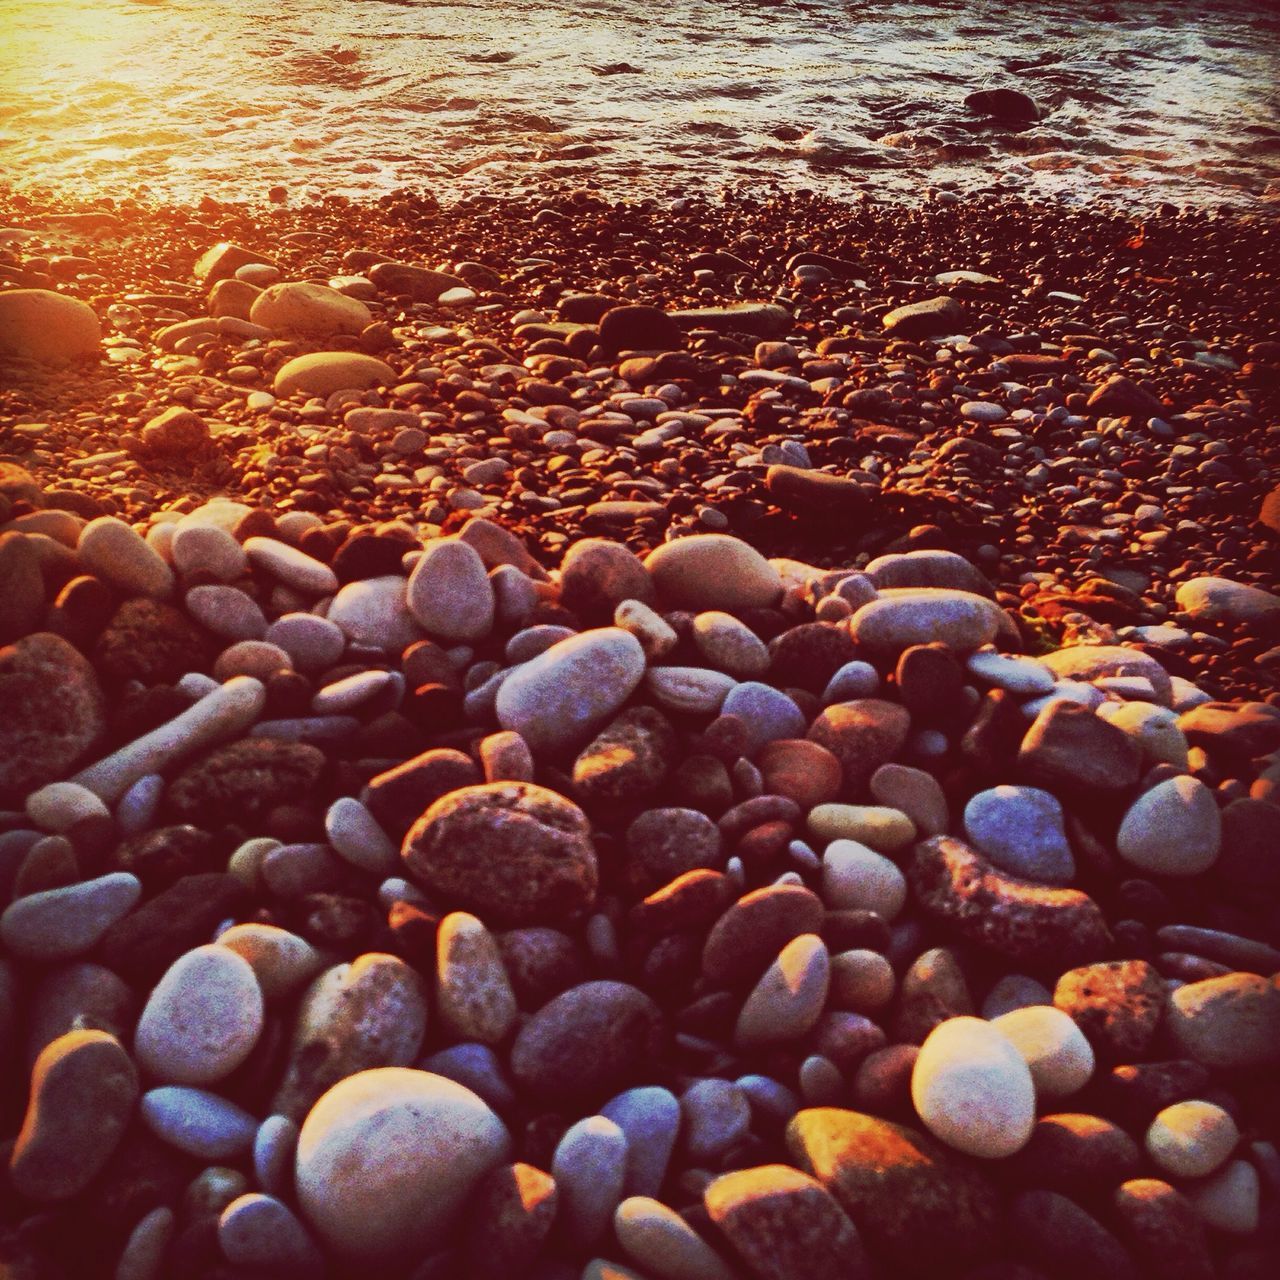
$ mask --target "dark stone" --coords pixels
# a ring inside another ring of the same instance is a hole
[[[656,307],[641,305],[623,305],[611,309],[601,317],[599,327],[599,343],[606,352],[613,356],[625,351],[663,351],[683,348],[684,336],[679,325],[667,313]]]

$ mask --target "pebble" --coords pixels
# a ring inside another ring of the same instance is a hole
[[[1234,1236],[1250,1236],[1258,1229],[1260,1218],[1261,1188],[1258,1172],[1252,1164],[1243,1159],[1231,1160],[1217,1173],[1193,1186],[1186,1188],[1184,1193],[1194,1206],[1202,1221],[1215,1230]]]
[[[334,850],[354,867],[378,878],[385,878],[399,868],[399,851],[366,807],[354,797],[340,797],[331,804],[325,814],[325,833]]]
[[[113,872],[93,879],[16,898],[0,916],[0,940],[12,954],[21,958],[45,962],[69,959],[89,952],[113,925],[127,915],[141,896],[142,886],[137,877],[127,872]]]
[[[758,981],[742,1006],[734,1032],[735,1043],[744,1048],[799,1039],[812,1029],[825,1006],[830,980],[829,952],[822,940],[814,934],[803,934],[788,942]]]
[[[945,834],[949,825],[949,808],[944,791],[933,775],[923,770],[899,764],[890,763],[880,766],[869,779],[869,790],[872,798],[881,806],[904,813],[914,826],[916,835],[927,837]]]
[[[408,577],[406,598],[408,610],[421,627],[430,634],[450,642],[468,642],[481,639],[488,635],[493,625],[495,610],[495,596],[483,561],[472,545],[456,539],[441,539],[430,542]]]
[[[841,838],[827,844],[822,856],[822,899],[829,910],[858,909],[873,911],[885,921],[892,921],[901,913],[907,898],[907,883],[902,871],[890,859],[854,840]]]
[[[787,1126],[786,1143],[800,1171],[810,1173],[830,1192],[871,1247],[892,1265],[910,1274],[936,1275],[953,1272],[992,1256],[1000,1242],[1000,1200],[976,1168],[959,1162],[941,1145],[914,1130],[873,1116],[838,1108],[817,1108],[800,1111]]]
[[[749,680],[731,684],[719,705],[721,715],[738,717],[744,724],[746,733],[744,753],[753,758],[766,744],[782,739],[799,739],[805,734],[806,718],[793,698],[767,684]]]
[[[164,599],[172,593],[174,582],[173,570],[147,543],[137,531],[123,521],[111,516],[103,516],[88,522],[80,532],[76,553],[81,566],[87,571],[130,594]]]
[[[916,845],[907,868],[908,884],[925,915],[950,927],[968,940],[997,953],[1009,962],[1048,966],[1086,962],[1109,952],[1112,943],[1103,914],[1093,899],[1080,891],[1039,885],[1000,872],[966,844],[948,837],[936,837]]]
[[[739,680],[747,680],[765,674],[770,663],[769,651],[761,640],[747,626],[731,615],[720,611],[710,611],[696,615],[693,624],[693,638],[704,658],[713,666]]]
[[[1166,984],[1152,965],[1143,959],[1101,962],[1072,969],[1060,975],[1053,996],[1054,1005],[1072,1018],[1081,1029],[1102,1060],[1125,1062],[1139,1060],[1147,1053],[1165,1011]]]
[[[208,945],[195,948],[173,963],[150,994],[139,1019],[134,1046],[137,1061],[149,1074],[166,1083],[202,1085],[223,1079],[243,1063],[256,1044],[264,1024],[263,994],[247,960],[225,947]]]
[[[408,608],[405,579],[397,575],[388,575],[345,584],[337,593],[329,605],[326,619],[337,626],[348,641],[366,647],[389,652],[400,652],[422,636],[417,623]]]
[[[704,1204],[711,1219],[753,1275],[769,1280],[803,1276],[812,1280],[864,1280],[872,1273],[858,1232],[834,1196],[820,1182],[797,1169],[775,1164],[736,1170],[716,1178],[703,1191]]]
[[[125,1244],[115,1271],[115,1280],[158,1280],[165,1256],[176,1230],[176,1216],[172,1209],[162,1206],[145,1215],[134,1228]]]
[[[621,707],[645,674],[645,654],[639,642],[630,633],[619,628],[602,628],[559,642],[534,659],[514,669],[497,692],[496,715],[502,728],[519,732],[535,752],[567,749],[581,744]]]
[[[663,1019],[655,1003],[638,988],[618,981],[598,980],[571,987],[541,1007],[518,1031],[510,1053],[510,1068],[518,1084],[542,1099],[584,1099],[606,1094],[631,1081],[660,1048],[664,1035]]]
[[[1069,884],[1075,877],[1075,862],[1065,830],[1062,806],[1053,794],[1033,787],[1004,785],[976,793],[967,803],[963,817],[965,833],[972,843],[997,866],[1024,879],[1055,885]]]
[[[773,606],[782,595],[782,580],[777,570],[749,544],[729,535],[711,533],[693,535],[665,543],[647,555],[644,563],[659,596],[673,607],[682,608],[732,611],[750,608]]]
[[[1212,792],[1199,779],[1184,775],[1161,782],[1139,796],[1126,811],[1116,838],[1117,850],[1125,861],[1149,873],[1167,876],[1194,876],[1208,870],[1217,859],[1221,846],[1221,814]]]
[[[1149,702],[1139,700],[1121,703],[1105,702],[1097,708],[1097,715],[1130,735],[1137,742],[1147,766],[1166,762],[1182,772],[1189,767],[1189,747],[1185,736],[1179,726],[1177,715],[1172,709],[1161,707]]]
[[[658,1200],[645,1196],[633,1195],[622,1201],[613,1217],[614,1234],[628,1257],[658,1280],[734,1280],[734,1274],[714,1250],[694,1231],[680,1214]]]
[[[461,1085],[431,1073],[398,1067],[386,1067],[352,1074],[333,1086],[311,1109],[300,1129],[295,1170],[298,1201],[308,1223],[338,1256],[363,1265],[386,1266],[414,1262],[442,1241],[481,1179],[509,1156],[511,1140],[501,1121],[479,1097]]]
[[[734,678],[724,673],[700,667],[667,666],[649,669],[645,681],[647,690],[665,710],[687,715],[710,715],[720,711],[735,683]]]
[[[24,806],[28,818],[37,826],[47,831],[56,832],[68,831],[78,823],[89,818],[109,818],[111,813],[96,794],[75,783],[64,782],[49,784],[27,796]]]
[[[338,579],[330,567],[285,542],[269,537],[255,536],[246,539],[243,546],[251,564],[304,596],[325,595],[336,592],[339,587]]]
[[[601,1109],[601,1113],[620,1127],[627,1139],[627,1168],[624,1191],[630,1196],[656,1196],[664,1182],[681,1121],[681,1105],[669,1090],[658,1086],[642,1086],[624,1091],[608,1101]]]
[[[1035,1120],[1035,1090],[1031,1071],[1016,1046],[993,1025],[972,1017],[956,1017],[939,1024],[924,1041],[911,1077],[911,1096],[918,1115],[933,1135],[961,1152],[984,1159],[999,1159],[1012,1155],[1028,1143]]]
[[[431,893],[483,914],[481,918],[504,925],[557,924],[581,916],[594,904],[598,880],[597,862],[586,815],[570,801],[547,788],[524,782],[502,782],[454,789],[430,806],[410,830],[403,845],[403,858],[411,875]]]
[[[272,388],[276,396],[285,397],[301,392],[308,395],[327,397],[340,390],[363,390],[371,387],[395,385],[396,377],[394,370],[383,361],[372,356],[351,352],[318,352],[295,357],[284,364],[276,373]]]
[[[9,1158],[8,1177],[15,1191],[41,1203],[68,1200],[90,1185],[112,1156],[131,1120],[138,1095],[137,1070],[116,1037],[99,1030],[73,1029],[45,1046],[34,1063],[27,1112]]]
[[[370,311],[362,302],[326,286],[301,282],[272,283],[254,298],[249,316],[251,322],[276,333],[312,337],[323,337],[339,334],[358,334],[373,321]]]
[[[0,353],[45,362],[55,363],[99,356],[101,342],[101,327],[97,316],[87,303],[51,290],[39,289],[9,289],[0,296]]]
[[[627,1139],[620,1126],[602,1116],[594,1114],[570,1126],[557,1146],[551,1164],[551,1172],[557,1188],[559,1207],[558,1220],[571,1243],[579,1249],[590,1249],[605,1234],[623,1197],[627,1163]]]
[[[688,1157],[698,1168],[712,1163],[746,1137],[751,1125],[751,1108],[745,1092],[734,1082],[717,1078],[696,1080],[682,1093],[679,1104],[683,1119],[683,1146]]]
[[[849,622],[849,631],[856,643],[881,656],[895,656],[911,646],[940,643],[957,652],[971,651],[993,640],[1000,625],[1000,611],[991,601],[982,596],[946,588],[898,588],[882,591],[880,598],[859,608]]]
[[[244,1109],[213,1093],[204,1090],[179,1086],[165,1086],[148,1091],[142,1098],[140,1112],[144,1123],[161,1140],[196,1158],[212,1161],[227,1160],[251,1149],[258,1126],[257,1120]]]
[[[271,1102],[271,1111],[300,1123],[318,1098],[343,1078],[373,1068],[407,1066],[415,1060],[423,1044],[428,1018],[427,994],[421,975],[396,955],[368,951],[349,962],[326,969],[308,988],[299,1004],[281,1081]]]
[[[111,803],[142,777],[159,772],[204,747],[237,735],[255,721],[265,705],[266,691],[262,682],[252,677],[237,676],[230,679],[217,690],[202,698],[183,713],[76,775],[73,780]]]
[[[233,582],[245,573],[248,561],[242,545],[226,530],[216,525],[201,523],[184,524],[180,521],[170,544],[170,553],[174,567],[183,575],[190,576],[197,572],[208,574],[225,583]]]
[[[1275,982],[1254,974],[1233,973],[1180,986],[1170,994],[1166,1015],[1168,1028],[1173,1040],[1185,1054],[1210,1067],[1233,1069],[1260,1067],[1280,1062],[1280,989]]]
[[[223,1255],[233,1266],[262,1269],[272,1274],[305,1277],[321,1274],[324,1268],[324,1260],[315,1242],[291,1209],[280,1200],[267,1194],[255,1192],[241,1195],[225,1207],[218,1220],[217,1240]]]
[[[256,922],[232,925],[218,936],[217,943],[241,956],[251,965],[265,999],[272,1000],[289,995],[316,976],[324,966],[323,957],[309,941],[278,926]]]
[[[1214,576],[1194,577],[1178,585],[1175,598],[1178,608],[1196,621],[1203,622],[1268,626],[1280,618],[1280,596],[1253,586]]]
[[[990,1024],[1011,1042],[1026,1062],[1030,1070],[1038,1100],[1063,1098],[1077,1092],[1087,1084],[1093,1075],[1095,1060],[1092,1048],[1077,1024],[1064,1012],[1048,1004],[1038,1004],[1012,1010],[993,1018]]]
[[[323,671],[335,665],[341,657],[346,644],[346,636],[331,616],[326,618],[306,613],[287,613],[272,622],[263,635],[264,640],[279,647],[287,653],[295,669],[307,673]]]
[[[852,701],[829,705],[813,720],[806,737],[824,747],[838,759],[843,773],[842,798],[854,801],[859,799],[872,774],[882,765],[889,762],[905,745],[911,725],[910,714],[898,704],[878,699],[859,699]]]
[[[269,1195],[281,1195],[293,1187],[293,1163],[298,1144],[298,1126],[286,1116],[268,1116],[257,1128],[253,1136],[253,1172],[259,1186]]]
[[[183,604],[191,617],[207,630],[226,641],[261,640],[267,628],[267,621],[260,605],[244,592],[234,587],[223,585],[196,586],[186,593]]]
[[[1240,1139],[1239,1131],[1229,1112],[1217,1105],[1203,1100],[1188,1100],[1166,1107],[1156,1115],[1145,1135],[1145,1145],[1148,1155],[1164,1174],[1177,1178],[1202,1178],[1214,1173],[1230,1158]]]
[[[873,950],[858,948],[837,953],[831,957],[830,1001],[833,1007],[871,1015],[885,1008],[891,1001],[896,991],[896,979],[892,966],[884,956]]]
[[[501,1280],[525,1270],[541,1253],[555,1222],[559,1205],[559,1195],[554,1181],[548,1173],[522,1162],[498,1166],[480,1182],[469,1203],[463,1234],[463,1248],[469,1268],[468,1274],[487,1280]]]
[[[810,834],[820,841],[853,840],[886,852],[895,852],[912,843],[917,835],[915,825],[907,815],[898,810],[889,807],[826,803],[814,807],[809,813],[807,823]]]
[[[436,938],[436,1007],[447,1029],[460,1040],[496,1045],[505,1039],[516,1021],[517,1005],[494,938],[477,918],[464,912],[452,912],[441,921]]]

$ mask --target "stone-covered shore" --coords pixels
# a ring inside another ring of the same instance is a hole
[[[1144,219],[1006,201],[936,199],[910,209],[791,195],[622,206],[582,195],[440,205],[407,192],[365,205],[170,208],[0,192],[0,1273],[19,1279],[253,1280],[381,1275],[419,1280],[811,1280],[951,1276],[974,1280],[1254,1280],[1280,1263],[1280,595],[1280,224],[1263,218],[1166,209]]]

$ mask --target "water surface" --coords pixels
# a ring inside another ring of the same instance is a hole
[[[403,186],[430,187],[444,200],[474,191],[531,192],[556,187],[590,187],[616,196],[769,184],[905,198],[930,185],[962,191],[989,187],[1068,198],[1215,203],[1280,199],[1280,11],[1266,3],[1131,2],[911,0],[670,0],[662,5],[583,0],[0,0],[0,179],[118,197],[144,186],[159,195],[261,198],[274,183],[312,193],[376,194]],[[996,85],[1019,88],[1039,103],[1043,118],[1028,129],[982,123],[962,106],[967,92]]]

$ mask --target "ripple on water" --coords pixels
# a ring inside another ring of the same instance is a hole
[[[56,6],[0,0],[0,160],[6,179],[110,194],[143,182],[160,194],[258,195],[277,181],[361,195],[415,183],[467,189],[589,180],[602,191],[637,193],[752,178],[822,188],[846,196],[869,184],[885,195],[915,196],[929,182],[986,187],[997,169],[1007,188],[1082,197],[1105,187],[1131,191],[1134,202],[1273,198],[1280,185],[1280,132],[1274,128],[1280,72],[1280,13],[1270,0],[1221,0],[1195,8],[1180,0],[1120,0],[1093,10],[1068,0],[1011,6],[1004,0],[885,0],[851,9],[846,0],[669,0],[658,17],[623,0],[295,0],[60,0]],[[1040,125],[1020,131],[970,117],[962,105],[968,91],[1001,86],[1022,88],[1043,108]]]

